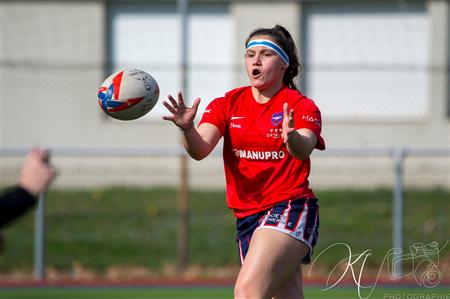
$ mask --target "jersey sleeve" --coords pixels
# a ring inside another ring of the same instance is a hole
[[[17,186],[9,190],[4,194],[0,196],[0,230],[4,226],[9,223],[23,214],[29,209],[36,203],[36,198],[22,187]]]
[[[217,98],[210,103],[205,110],[201,119],[199,125],[203,123],[207,123],[211,124],[215,126],[219,129],[221,136],[223,136],[225,132],[226,128],[226,123],[225,98],[221,97],[222,98]]]
[[[317,138],[317,143],[315,147],[316,149],[323,150],[325,149],[325,144],[324,140],[321,135],[322,123],[321,112],[312,100],[308,99],[304,99],[299,102],[298,109],[294,110],[294,125],[296,129],[307,128],[314,132]]]

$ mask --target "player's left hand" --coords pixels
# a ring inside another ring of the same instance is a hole
[[[295,130],[294,127],[294,111],[292,108],[288,113],[289,108],[288,107],[288,103],[284,103],[283,106],[283,111],[282,132],[282,136],[284,143],[287,143],[290,138],[290,137]]]
[[[194,123],[193,123],[200,103],[200,99],[196,98],[192,107],[187,107],[185,104],[182,92],[178,92],[178,98],[177,102],[170,94],[168,97],[169,102],[163,100],[163,105],[167,108],[171,115],[161,117],[165,120],[171,121],[176,125],[183,131],[186,131],[193,127]]]

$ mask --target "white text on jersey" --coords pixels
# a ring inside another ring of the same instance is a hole
[[[232,149],[236,157],[245,159],[254,160],[274,160],[283,159],[286,155],[284,151],[258,151],[246,150]]]

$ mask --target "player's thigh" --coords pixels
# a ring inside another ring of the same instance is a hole
[[[245,287],[249,291],[253,291],[258,294],[262,294],[262,297],[274,295],[279,288],[286,284],[297,271],[301,261],[305,255],[309,253],[309,248],[305,244],[282,232],[276,230],[265,228],[260,228],[255,231],[252,237],[248,252],[243,264],[236,283],[237,287]]]

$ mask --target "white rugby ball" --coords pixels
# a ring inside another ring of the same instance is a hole
[[[98,102],[101,108],[107,115],[120,120],[133,120],[141,117],[148,113],[153,108],[157,102],[159,97],[159,87],[156,81],[150,74],[138,69],[132,69],[130,70],[121,70],[114,73],[104,80],[98,91]]]

